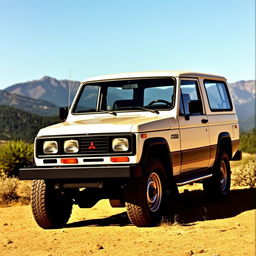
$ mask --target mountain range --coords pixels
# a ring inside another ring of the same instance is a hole
[[[33,113],[38,115],[47,116],[54,116],[58,115],[58,107],[54,105],[54,104],[47,101],[42,100],[38,100],[19,95],[20,94],[9,93],[8,91],[4,90],[0,90],[0,105],[14,107],[14,108],[19,109]]]
[[[235,105],[237,113],[239,120],[240,126],[242,130],[249,130],[256,127],[255,110],[255,106],[256,98],[255,100],[256,85],[256,81],[254,80],[249,80],[245,81],[243,80],[234,83],[230,83],[229,86]]]
[[[70,96],[71,100],[72,100],[79,86],[80,82],[76,81],[66,80],[58,80],[54,78],[48,76],[44,76],[44,77],[40,79],[22,83],[18,83],[8,87],[4,90],[12,93],[31,98],[38,100],[42,100],[50,102],[59,107],[68,106],[68,87],[70,91]]]
[[[14,107],[23,110],[38,114],[39,115],[57,115],[59,107],[68,105],[68,96],[71,102],[79,86],[80,82],[68,80],[58,80],[48,76],[46,76],[40,79],[22,83],[18,83],[10,86],[0,92],[0,105],[5,105]],[[235,105],[238,114],[240,126],[242,130],[248,130],[255,127],[255,80],[242,81],[244,80],[233,83],[230,83],[229,86]],[[67,93],[69,89],[70,93]]]

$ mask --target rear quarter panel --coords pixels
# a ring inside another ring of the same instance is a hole
[[[211,166],[213,165],[215,160],[218,141],[219,135],[224,132],[229,134],[231,139],[232,145],[232,156],[234,155],[237,150],[239,146],[239,127],[238,120],[233,100],[232,101],[232,97],[230,94],[232,106],[233,107],[231,111],[224,111],[212,112],[210,108],[207,95],[204,84],[204,78],[200,79],[200,83],[202,88],[202,93],[203,95],[206,114],[208,118],[208,126],[210,139],[211,151],[211,157],[209,165]],[[226,81],[224,80],[219,80],[221,81],[226,83]]]

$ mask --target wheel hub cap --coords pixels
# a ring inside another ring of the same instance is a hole
[[[154,172],[152,173],[151,173],[148,179],[147,186],[147,201],[149,208],[152,212],[156,212],[159,208],[161,204],[162,196],[162,187],[160,178],[158,174]]]
[[[220,168],[220,178],[221,188],[223,192],[226,188],[227,184],[227,170],[225,162],[222,160]]]

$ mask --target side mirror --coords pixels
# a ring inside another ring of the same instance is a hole
[[[196,101],[190,101],[189,104],[189,110],[190,114],[202,113],[203,111],[202,106],[202,102],[198,100],[194,100]]]
[[[59,118],[63,121],[65,121],[68,115],[68,107],[61,107],[63,108],[59,108]]]

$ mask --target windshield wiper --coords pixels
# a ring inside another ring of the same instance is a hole
[[[148,111],[154,113],[159,114],[159,111],[155,109],[151,109],[140,106],[133,106],[130,108],[135,108],[140,109],[146,111]]]
[[[142,110],[149,111],[153,113],[159,114],[159,111],[155,109],[151,109],[139,106],[134,106],[134,107]]]
[[[98,112],[107,113],[112,115],[117,116],[117,113],[113,111],[102,110],[100,109],[99,108]]]

